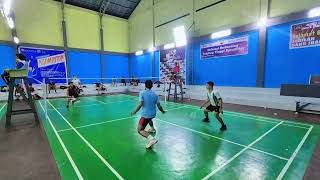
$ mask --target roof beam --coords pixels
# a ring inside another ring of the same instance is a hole
[[[107,8],[109,5],[110,1],[108,0],[103,0],[99,9],[100,14],[105,14],[105,12]]]

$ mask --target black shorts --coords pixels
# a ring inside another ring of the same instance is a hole
[[[139,125],[142,127],[141,130],[144,130],[147,125],[148,125],[150,121],[152,121],[153,118],[147,118],[141,117],[139,121]]]
[[[212,111],[217,112],[219,113],[220,111],[220,106],[214,106],[210,104],[208,107],[205,108],[211,112],[214,112]]]
[[[75,92],[70,92],[67,94],[71,97],[78,98],[79,97],[79,93]]]

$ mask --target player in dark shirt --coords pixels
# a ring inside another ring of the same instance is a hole
[[[71,101],[73,105],[75,102],[80,100],[79,97],[79,90],[71,81],[67,90],[67,108],[69,108],[70,101]]]

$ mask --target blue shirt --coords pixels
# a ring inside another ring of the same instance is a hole
[[[157,94],[151,90],[147,90],[140,92],[139,99],[139,100],[144,102],[141,113],[141,116],[145,118],[154,118],[156,115],[156,106],[159,101],[159,98]]]

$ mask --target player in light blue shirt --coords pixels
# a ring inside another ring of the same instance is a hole
[[[165,113],[160,103],[160,101],[159,97],[155,92],[151,90],[153,86],[153,82],[151,80],[147,80],[145,83],[146,90],[141,92],[140,91],[139,100],[140,102],[136,109],[130,114],[132,115],[136,114],[142,107],[140,122],[139,120],[138,128],[137,129],[139,134],[146,138],[147,138],[148,142],[146,146],[146,148],[150,148],[151,147],[159,141],[149,133],[155,133],[155,129],[154,128],[152,119],[155,118],[156,114],[156,105],[162,113]],[[151,129],[150,131],[145,131],[145,129],[148,124],[150,125]]]

